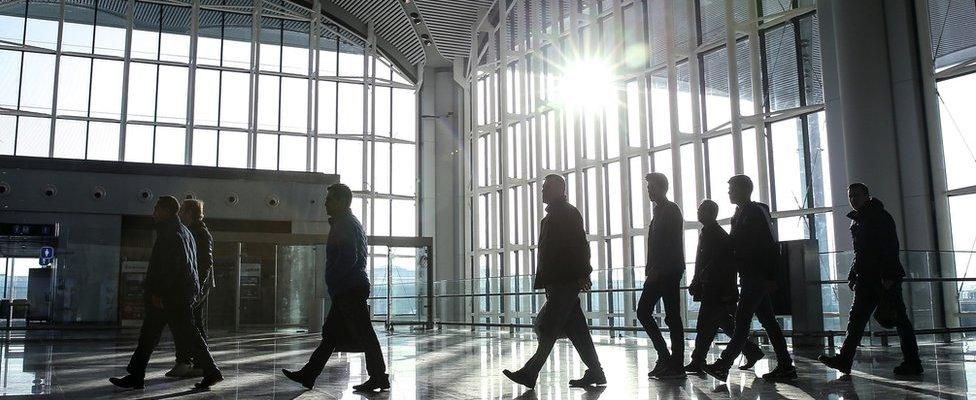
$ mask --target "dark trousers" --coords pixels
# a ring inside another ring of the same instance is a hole
[[[602,368],[585,318],[583,314],[579,298],[580,291],[576,284],[557,284],[546,288],[546,302],[540,311],[536,321],[536,330],[538,338],[538,346],[534,354],[526,363],[521,371],[529,374],[534,377],[538,375],[552,351],[557,340],[561,337],[568,337],[588,369],[598,370]]]
[[[695,347],[691,356],[691,363],[704,364],[709,349],[719,329],[723,331],[729,338],[734,337],[735,326],[734,321],[735,303],[706,299],[701,302],[697,318]],[[750,359],[755,359],[763,355],[761,348],[751,340],[747,340],[743,348],[743,353]]]
[[[345,343],[355,343],[354,347],[361,348],[365,354],[366,368],[370,377],[378,377],[384,375],[386,371],[386,367],[380,345],[370,320],[370,314],[367,304],[368,290],[364,293],[358,291],[352,294],[340,295],[332,299],[332,304],[323,326],[322,333],[323,338],[301,371],[309,376],[317,377],[323,370],[328,360],[335,351],[342,350]]]
[[[757,318],[765,331],[776,354],[778,366],[786,367],[792,365],[793,361],[787,347],[786,341],[780,326],[776,320],[774,311],[770,297],[770,292],[765,283],[760,279],[747,279],[740,279],[742,285],[739,302],[736,308],[734,318],[734,333],[727,347],[722,353],[719,362],[726,366],[731,366],[732,362],[741,354],[748,339],[753,315]]]
[[[847,364],[851,365],[867,324],[878,306],[883,292],[880,287],[867,285],[858,283],[855,287],[855,297],[851,307],[846,336],[839,355]],[[913,325],[909,317],[904,303],[900,284],[895,284],[887,295],[887,301],[895,301],[894,308],[898,310],[898,320],[896,328],[900,338],[900,345],[905,362],[918,363],[919,359],[918,347]]]
[[[206,325],[206,321],[204,317],[204,310],[206,307],[206,300],[193,307],[192,314],[192,319],[193,325],[205,342],[208,340]],[[192,363],[192,356],[182,341],[176,339],[177,336],[174,331],[176,362],[186,364]],[[172,332],[172,325],[169,326]]]
[[[654,346],[659,361],[666,361],[675,367],[681,367],[683,363],[684,351],[684,326],[681,318],[680,275],[676,277],[660,277],[653,281],[649,280],[645,281],[636,312],[638,319]],[[665,311],[665,323],[669,330],[672,348],[670,352],[656,321],[653,317],[654,308],[659,300],[663,300]]]
[[[183,344],[199,368],[203,369],[206,376],[219,372],[214,360],[206,343],[192,323],[193,312],[189,304],[181,305],[166,304],[164,310],[147,303],[137,347],[127,367],[127,372],[132,375],[143,377],[150,358],[158,343],[164,329],[168,323],[174,335],[174,340]]]

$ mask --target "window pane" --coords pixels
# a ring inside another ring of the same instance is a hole
[[[343,99],[338,104],[338,134],[361,135],[364,133],[363,128],[363,86],[358,84],[338,83],[338,98]]]
[[[120,127],[119,123],[90,122],[88,129],[87,158],[91,160],[96,160],[117,161],[119,157],[119,136]]]
[[[129,162],[151,163],[153,160],[153,149],[154,141],[153,126],[147,126],[130,124],[126,126],[124,161]]]
[[[391,185],[393,194],[405,195],[412,196],[416,194],[416,182],[417,178],[416,169],[416,146],[411,144],[401,144],[397,143],[392,145],[392,158],[396,163],[393,169],[392,181]]]
[[[255,153],[255,168],[260,169],[273,170],[277,170],[278,154],[278,135],[272,134],[257,134]]]
[[[374,176],[373,189],[379,193],[391,193],[391,145],[386,143],[376,142],[374,150],[375,154],[374,163]],[[401,168],[401,160],[397,158],[397,168]]]
[[[391,234],[394,236],[416,236],[417,232],[416,213],[416,205],[415,201],[409,200],[391,200]]]
[[[194,101],[194,125],[218,126],[218,121],[220,76],[220,72],[212,70],[202,69],[196,69]]]
[[[383,87],[376,87],[374,92],[375,96],[374,101],[374,134],[380,136],[389,137],[391,130],[391,112],[392,110],[391,89]]]
[[[50,120],[46,118],[20,117],[18,127],[15,155],[39,157],[47,157],[49,153],[50,135]]]
[[[681,200],[682,214],[688,216],[696,215],[698,202],[696,183],[696,170],[702,166],[696,164],[694,146],[690,144],[680,146],[681,175],[682,185],[681,189],[682,195]]]
[[[362,54],[356,54],[345,52],[340,52],[338,55],[338,71],[340,76],[361,77],[363,76],[363,70],[364,58]]]
[[[636,81],[631,81],[626,83],[626,107],[628,135],[628,145],[632,147],[639,147],[641,138],[641,116],[642,112],[640,100],[641,95],[639,86]]]
[[[85,155],[87,123],[83,121],[61,120],[57,120],[55,128],[54,158],[84,159]]]
[[[335,173],[336,151],[336,139],[328,139],[318,138],[317,157],[316,172],[327,173]]]
[[[417,136],[416,129],[416,121],[417,115],[415,94],[413,90],[405,89],[393,89],[392,131],[395,138],[407,140],[411,141],[415,141]]]
[[[797,65],[795,37],[792,23],[787,23],[763,32],[763,37],[765,45],[764,68],[768,81],[768,100],[767,111],[776,111],[800,106],[799,95],[799,81]]]
[[[88,58],[84,58],[63,56],[61,59],[61,65],[59,70],[58,89],[58,98],[57,107],[59,115],[88,116],[89,91],[89,79],[91,75],[91,68],[92,60]]]
[[[47,54],[24,53],[23,60],[22,77],[20,99],[20,109],[24,110],[50,114],[53,97],[54,79],[54,66],[55,56]]]
[[[217,148],[218,136],[217,131],[213,130],[196,129],[193,131],[192,154],[192,165],[205,166],[209,166],[213,167],[217,166]]]
[[[973,111],[976,107],[976,99],[972,96],[976,91],[976,73],[937,82],[939,101],[941,130],[947,185],[949,190],[976,185],[976,157],[972,154],[976,149],[976,115]]]
[[[379,236],[390,235],[391,225],[391,209],[390,200],[386,199],[375,199],[374,204],[374,218],[372,219],[373,225],[372,234]]]
[[[245,132],[221,131],[219,133],[218,162],[218,166],[222,167],[243,168],[247,168],[247,135]]]
[[[17,117],[12,116],[0,115],[0,154],[5,155],[13,155],[15,150],[14,146],[15,142],[16,132]]]
[[[186,132],[185,128],[163,127],[161,126],[156,128],[154,162],[164,164],[185,164],[185,139]]]
[[[306,171],[307,149],[308,138],[303,136],[281,135],[279,140],[279,169],[290,171]]]
[[[279,98],[280,78],[276,76],[264,75],[260,75],[258,79],[259,84],[258,91],[258,129],[278,131],[279,119]]]
[[[704,100],[705,110],[705,130],[712,130],[730,121],[731,117],[731,107],[728,75],[728,57],[727,50],[723,47],[709,53],[702,55],[702,66],[704,78],[705,96]]]
[[[29,15],[26,24],[26,32],[25,41],[27,45],[55,50],[57,47],[58,21],[45,18],[49,15],[55,16],[58,15],[58,7],[56,3],[48,3],[36,1],[31,1],[29,9]]]
[[[188,76],[188,69],[183,67],[165,66],[160,66],[159,73],[159,78],[160,82],[159,87],[157,110],[157,121],[161,122],[178,123],[185,123],[186,119]]]
[[[153,121],[155,116],[156,101],[157,73],[158,65],[138,63],[131,63],[129,74],[129,91],[127,111],[129,120]]]
[[[663,70],[652,73],[650,96],[652,121],[652,146],[660,146],[670,143],[671,139],[671,115],[669,105],[669,98],[667,78],[667,72]]]
[[[21,53],[19,52],[4,50],[0,50],[0,107],[11,108],[15,109],[19,98],[20,82]],[[0,26],[6,21],[0,19]]]
[[[802,132],[799,119],[791,119],[784,121],[778,122],[771,125],[772,147],[775,201],[774,210],[779,211],[800,209],[806,207],[804,156],[802,144]]]
[[[607,180],[606,184],[607,192],[607,202],[608,218],[607,216],[609,231],[611,235],[622,233],[622,221],[623,217],[622,212],[624,206],[622,203],[622,195],[620,169],[620,162],[614,162],[607,165]]]
[[[7,41],[15,44],[19,44],[23,43],[24,26],[25,22],[24,17],[24,3],[14,3],[9,5],[0,17],[0,40]]]
[[[692,101],[691,100],[691,77],[690,66],[688,62],[683,62],[676,65],[677,85],[677,102],[678,128],[679,132],[686,133],[693,133]]]
[[[706,146],[708,167],[709,198],[717,203],[719,207],[718,219],[722,219],[731,217],[734,211],[733,207],[727,194],[728,188],[728,181],[734,173],[734,165],[732,135],[723,135],[723,136],[711,139],[706,142]],[[744,140],[743,146],[747,145]]]
[[[249,76],[245,73],[228,72],[224,71],[221,78],[220,115],[220,126],[225,127],[244,128],[248,128],[249,92]]]
[[[353,191],[363,190],[363,142],[351,140],[339,140],[337,144],[337,172],[340,176],[340,181],[344,183]]]
[[[631,214],[630,216],[632,228],[639,228],[644,225],[645,191],[644,175],[642,173],[641,157],[634,157],[629,159],[630,167],[630,206]]]
[[[308,80],[304,79],[288,78],[282,78],[281,85],[281,130],[290,132],[307,133],[308,99]]]
[[[123,73],[123,62],[107,60],[93,60],[92,71],[92,81],[90,114],[92,117],[118,119],[121,114]],[[185,82],[184,84],[183,99],[174,99],[175,102],[183,102],[185,115]],[[138,96],[139,92],[132,92],[130,87],[130,96]]]
[[[336,82],[319,81],[318,84],[318,133],[323,134],[336,134]]]

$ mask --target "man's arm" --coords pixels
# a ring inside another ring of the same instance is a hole
[[[356,259],[355,242],[355,228],[350,221],[343,221],[336,224],[330,232],[330,235],[336,235],[330,240],[334,240],[334,251],[336,252],[333,264],[326,269],[326,280],[334,282],[336,279],[340,279],[349,273],[355,264]]]

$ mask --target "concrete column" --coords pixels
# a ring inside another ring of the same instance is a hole
[[[460,150],[462,135],[459,125],[459,91],[454,79],[454,70],[452,66],[425,68],[420,95],[420,107],[422,148],[421,155],[425,161],[421,174],[423,179],[423,219],[421,235],[434,237],[434,281],[456,281],[460,279],[463,262],[463,237],[460,227],[460,204],[463,204],[463,191],[460,174],[462,154]],[[451,306],[458,301],[437,302],[437,314],[445,318],[454,318],[456,311]]]

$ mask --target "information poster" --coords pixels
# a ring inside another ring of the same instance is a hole
[[[143,283],[148,267],[148,262],[144,261],[123,261],[121,269],[120,280],[120,302],[119,306],[121,325],[125,327],[140,326],[143,317],[144,309],[144,294]]]

